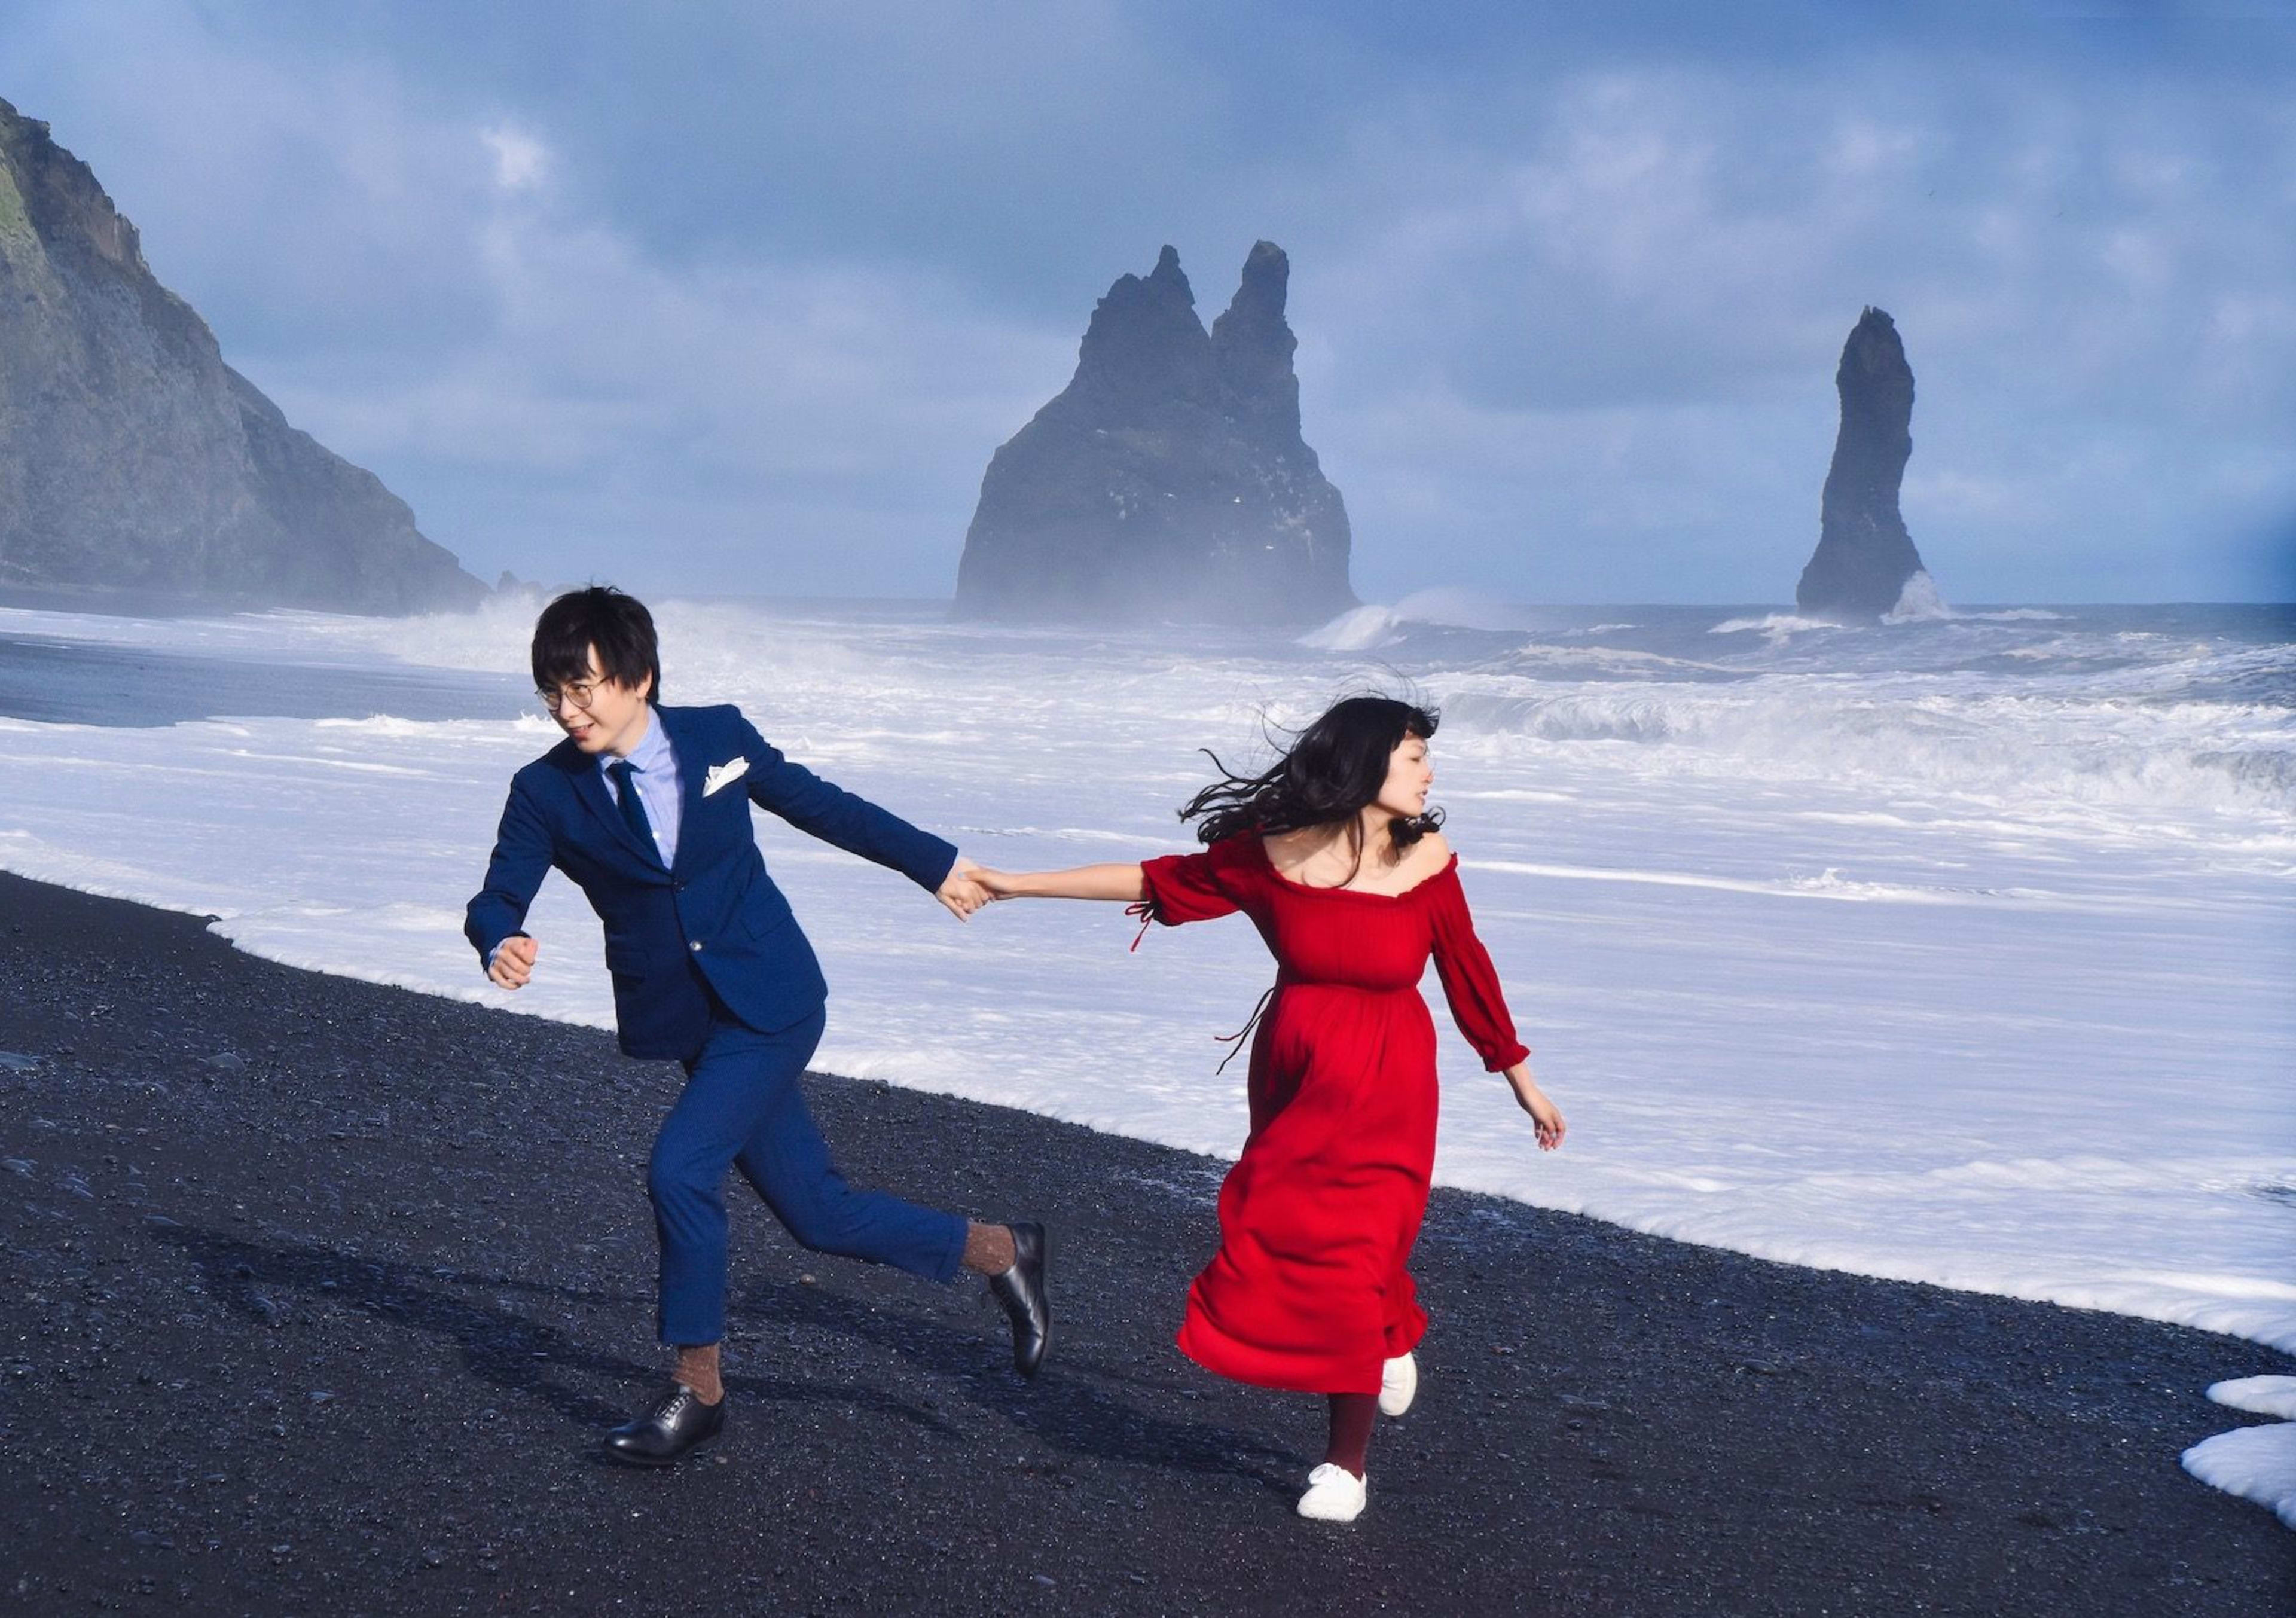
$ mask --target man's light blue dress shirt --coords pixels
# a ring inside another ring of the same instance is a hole
[[[646,731],[626,760],[633,767],[633,779],[665,869],[674,864],[683,806],[683,790],[675,752],[658,717],[648,710]],[[610,795],[619,802],[620,794],[611,768],[624,760],[604,752],[597,760]]]

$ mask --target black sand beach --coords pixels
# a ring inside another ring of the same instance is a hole
[[[1316,1402],[1220,1384],[1168,1346],[1183,1286],[1210,1244],[1218,1163],[1004,1110],[826,1077],[813,1081],[823,1125],[855,1177],[980,1212],[1037,1212],[1054,1228],[1059,1336],[1037,1385],[1011,1376],[998,1318],[972,1285],[945,1290],[800,1252],[737,1195],[729,1437],[674,1473],[614,1467],[594,1443],[655,1373],[643,1155],[676,1070],[623,1060],[604,1034],[281,967],[236,953],[189,918],[0,876],[0,1450],[6,1458],[0,1589],[12,1610],[271,1613],[624,1612],[1869,1614],[2269,1614],[2296,1611],[2296,1535],[2178,1468],[2183,1447],[2246,1419],[2203,1400],[2210,1380],[2289,1369],[2283,1357],[2237,1341],[2114,1317],[1776,1266],[1484,1198],[1439,1193],[1415,1264],[1433,1319],[1419,1406],[1374,1442],[1370,1512],[1350,1529],[1301,1524],[1290,1507],[1321,1440]]]

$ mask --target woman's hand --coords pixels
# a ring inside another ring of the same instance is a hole
[[[1507,1070],[1506,1076],[1518,1103],[1533,1120],[1539,1149],[1554,1150],[1562,1143],[1567,1127],[1561,1111],[1543,1092],[1525,1064]]]
[[[975,884],[986,892],[991,901],[1022,897],[1021,878],[1016,875],[986,867],[976,867],[967,874]]]

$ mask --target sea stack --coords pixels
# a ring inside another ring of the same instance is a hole
[[[410,510],[370,472],[347,463],[290,424],[271,400],[223,361],[217,341],[198,314],[151,275],[135,226],[119,212],[86,166],[52,141],[47,127],[0,101],[0,586],[100,598],[113,591],[236,605],[284,605],[379,614],[472,605],[488,589],[417,530]]]
[[[998,620],[1188,620],[1273,623],[1318,622],[1357,604],[1347,576],[1351,536],[1342,500],[1302,437],[1292,332],[1284,319],[1289,262],[1278,246],[1262,240],[1250,250],[1235,298],[1206,333],[1176,251],[1166,245],[1148,276],[1122,275],[1095,308],[1070,383],[992,456],[960,563],[955,610],[961,617]]]
[[[1827,617],[1871,620],[1898,611],[1934,607],[1937,595],[1899,513],[1899,488],[1912,447],[1909,428],[1915,393],[1914,378],[1895,325],[1888,313],[1868,307],[1845,343],[1836,378],[1841,405],[1840,429],[1823,495],[1820,541],[1799,581],[1796,598],[1800,611]]]

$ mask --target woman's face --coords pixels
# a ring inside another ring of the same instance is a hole
[[[1434,775],[1426,739],[1407,735],[1390,753],[1387,776],[1375,801],[1375,807],[1396,817],[1414,818],[1424,813]]]

